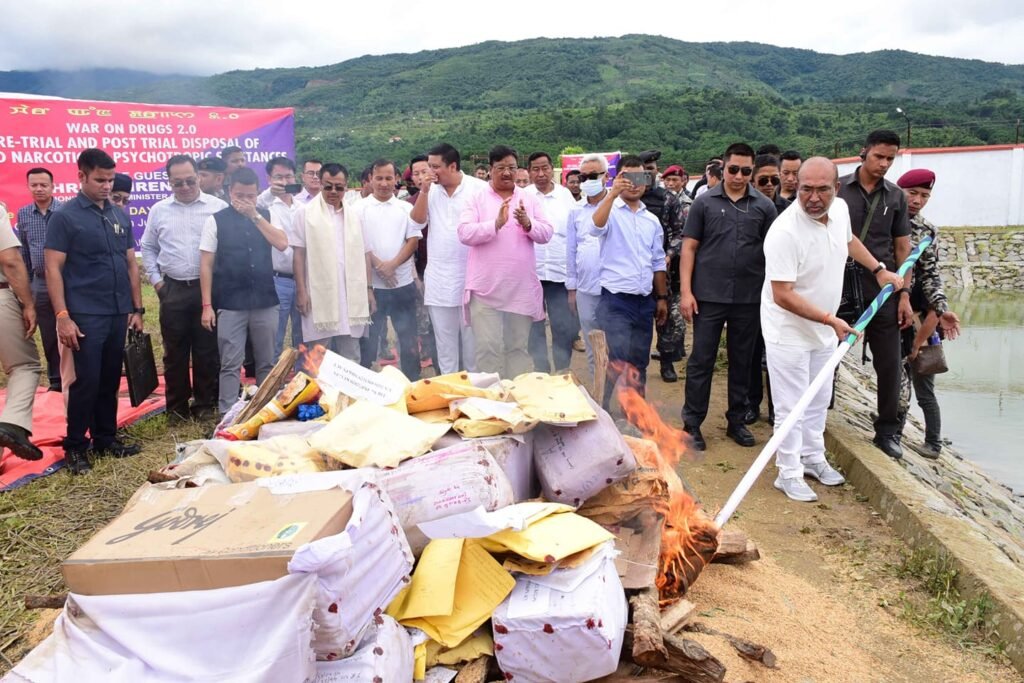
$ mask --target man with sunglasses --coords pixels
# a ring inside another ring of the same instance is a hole
[[[164,374],[166,385],[168,423],[187,420],[193,417],[215,417],[218,397],[219,358],[216,333],[202,327],[202,298],[200,290],[200,241],[205,223],[212,216],[228,206],[225,202],[201,190],[196,161],[188,155],[176,155],[167,160],[166,171],[173,194],[155,203],[150,211],[145,231],[140,242],[145,271],[159,298],[159,318],[164,351]]]
[[[685,225],[680,264],[681,308],[684,318],[693,325],[693,343],[688,362],[682,416],[685,430],[689,433],[697,450],[704,450],[706,445],[700,428],[707,414],[713,374],[723,327],[727,324],[728,386],[727,435],[743,447],[754,446],[755,439],[743,422],[747,409],[747,396],[755,339],[760,330],[759,303],[765,270],[763,240],[778,212],[771,200],[750,187],[755,155],[753,149],[745,143],[733,143],[723,156],[725,178],[721,184],[697,197],[691,208]]]
[[[225,201],[227,196],[224,188],[227,165],[220,157],[210,156],[197,161],[197,166],[200,190],[204,193]]]

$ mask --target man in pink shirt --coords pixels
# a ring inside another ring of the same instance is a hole
[[[553,227],[545,217],[535,197],[523,191],[515,182],[518,160],[516,150],[499,144],[490,151],[491,178],[487,188],[471,199],[461,214],[458,230],[459,240],[469,247],[463,304],[466,309],[476,342],[477,370],[484,372],[495,372],[510,379],[532,370],[532,360],[527,350],[532,322],[544,319],[543,292],[536,272],[534,243],[545,244],[552,238]]]

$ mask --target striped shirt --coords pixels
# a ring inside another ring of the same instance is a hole
[[[210,216],[228,206],[225,202],[209,194],[200,193],[198,198],[190,204],[179,203],[172,195],[156,203],[150,211],[145,231],[140,242],[144,267],[151,283],[156,285],[166,276],[176,280],[189,281],[199,279],[199,246],[204,224]]]
[[[47,224],[52,214],[63,206],[63,202],[53,199],[49,209],[45,214],[41,213],[35,203],[24,206],[17,212],[17,226],[22,246],[21,250],[23,259],[30,276],[45,277],[45,266],[43,253]]]

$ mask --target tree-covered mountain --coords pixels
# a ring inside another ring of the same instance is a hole
[[[689,43],[657,36],[631,35],[620,38],[550,39],[482,43],[466,47],[357,58],[328,66],[229,72],[206,78],[173,77],[128,83],[112,78],[107,89],[94,80],[65,95],[134,101],[256,107],[295,106],[299,154],[339,159],[356,168],[383,154],[403,160],[442,139],[457,144],[467,157],[484,154],[496,141],[513,145],[524,152],[542,148],[554,153],[566,147],[609,150],[660,147],[668,160],[697,165],[732,141],[742,138],[756,145],[771,142],[808,153],[853,154],[867,130],[883,126],[905,131],[905,120],[894,112],[897,105],[907,110],[913,124],[913,146],[1013,142],[1024,107],[1024,67],[922,55],[894,50],[840,56],[752,43]]]

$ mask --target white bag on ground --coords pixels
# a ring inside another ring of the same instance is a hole
[[[55,622],[53,633],[23,659],[5,680],[38,683],[77,681],[107,681],[114,683],[142,681],[249,682],[301,682],[315,675],[311,616],[316,596],[316,578],[311,575],[288,575],[277,580],[215,590],[123,595],[83,596],[72,594],[65,609]]]
[[[426,545],[428,540],[417,527],[418,523],[435,520],[482,506],[487,512],[512,504],[513,490],[508,478],[490,453],[480,444],[469,441],[415,458],[392,470],[382,472],[379,477],[381,486],[390,497],[414,554],[418,555]]]
[[[534,431],[534,461],[543,494],[546,499],[579,507],[589,498],[610,485],[623,479],[636,469],[636,460],[610,415],[587,396],[588,400],[597,413],[597,419],[581,423],[574,427],[557,427],[541,424]]]
[[[316,676],[312,683],[366,683],[374,681],[404,683],[413,679],[414,667],[414,647],[408,632],[388,615],[379,615],[367,630],[357,650],[348,658],[334,661],[320,661],[316,663]]]
[[[352,654],[366,630],[406,583],[412,570],[413,557],[390,500],[377,484],[368,481],[353,491],[353,511],[345,532],[306,544],[296,551],[288,566],[290,573],[308,573],[317,575],[317,599],[313,617],[317,626],[313,643],[317,658],[323,660],[341,659]]]
[[[284,435],[292,435],[309,438],[328,424],[326,421],[318,420],[299,421],[297,420],[287,420],[283,421],[267,423],[261,426],[259,431],[258,440],[265,440]]]
[[[460,445],[467,442],[480,444],[493,456],[510,481],[513,491],[514,502],[521,502],[537,497],[541,491],[533,462],[533,431],[521,434],[465,439],[455,432],[451,432],[440,439],[435,445],[435,451],[455,445]]]
[[[612,559],[607,556],[601,567],[571,592],[560,592],[530,581],[528,577],[519,578],[512,593],[494,612],[492,620],[496,656],[500,668],[516,683],[582,683],[613,673],[618,666],[628,617],[628,611],[623,589]]]

